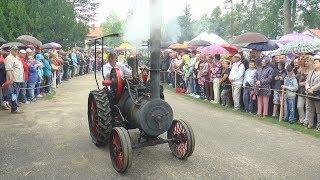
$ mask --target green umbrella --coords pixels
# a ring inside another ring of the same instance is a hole
[[[286,44],[278,49],[278,54],[299,53],[305,53],[314,52],[320,50],[320,40],[306,41],[301,40],[299,41],[294,41]]]

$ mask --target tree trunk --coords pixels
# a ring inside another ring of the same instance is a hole
[[[291,13],[291,4],[290,0],[284,0],[283,8],[284,22],[284,28],[283,33],[286,34],[291,33],[292,31]]]
[[[230,0],[231,6],[231,16],[230,31],[231,37],[235,36],[234,35],[234,7],[233,0]]]
[[[292,0],[291,13],[291,30],[293,30],[295,24],[296,16],[297,1],[298,0]]]

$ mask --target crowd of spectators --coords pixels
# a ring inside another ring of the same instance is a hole
[[[291,59],[285,55],[271,54],[265,55],[261,52],[256,50],[251,50],[246,57],[241,49],[237,54],[230,56],[224,56],[217,54],[213,56],[199,53],[195,51],[190,52],[183,50],[173,51],[162,51],[163,59],[161,65],[162,74],[161,77],[162,81],[167,83],[171,86],[175,87],[177,93],[185,93],[196,98],[201,98],[205,101],[209,101],[215,104],[232,107],[236,110],[242,109],[249,113],[254,113],[261,116],[272,116],[279,119],[280,111],[284,112],[283,119],[291,123],[297,123],[302,124],[308,128],[313,128],[315,124],[318,131],[320,131],[320,56],[312,54],[297,54]],[[280,108],[281,100],[283,103],[283,109]]]
[[[74,49],[67,51],[51,49],[52,50],[43,50],[33,47],[25,49],[20,49],[16,46],[11,46],[9,51],[1,51],[0,54],[0,102],[2,110],[11,110],[11,113],[22,113],[20,106],[34,102],[46,95],[51,94],[63,81],[67,81],[71,78],[89,73],[93,67],[93,56],[89,53],[81,52]]]

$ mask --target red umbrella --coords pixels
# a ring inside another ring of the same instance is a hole
[[[235,46],[230,44],[220,44],[222,45],[218,45],[220,46],[227,50],[231,55],[233,55],[237,53],[238,53],[238,47]]]
[[[224,48],[220,46],[216,45],[210,45],[212,46],[203,47],[205,48],[201,49],[201,53],[204,54],[208,54],[212,55],[219,54],[229,54],[229,52]]]

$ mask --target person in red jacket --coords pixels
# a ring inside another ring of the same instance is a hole
[[[23,66],[24,72],[23,77],[24,75],[24,83],[23,81],[22,86],[20,90],[20,96],[19,98],[20,102],[29,104],[29,101],[27,101],[27,95],[25,87],[26,89],[27,87],[27,83],[29,75],[29,67],[27,61],[27,55],[26,57],[27,53],[25,50],[20,50],[19,53],[19,58]]]

